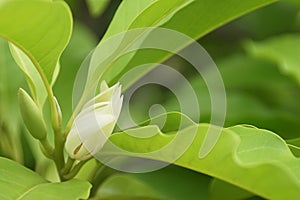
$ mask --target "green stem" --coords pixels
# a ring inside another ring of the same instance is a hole
[[[56,166],[61,178],[62,178],[61,170],[63,169],[65,165],[64,156],[64,151],[63,146],[64,148],[64,141],[65,143],[63,136],[62,138],[62,134],[59,130],[59,132],[55,132],[54,136],[55,146],[55,152],[54,159]]]
[[[103,165],[101,162],[97,161],[96,165],[95,166],[91,171],[87,178],[87,181],[92,182],[92,181],[98,172],[99,170]]]
[[[68,174],[62,175],[63,180],[68,180],[74,178],[77,174],[87,161],[91,160],[90,159],[86,159],[88,160],[81,161],[73,167],[73,168]]]
[[[64,167],[61,171],[62,174],[66,174],[69,173],[72,168],[75,161],[75,160],[69,157],[68,157],[67,161]]]
[[[54,150],[53,148],[47,139],[46,138],[42,140],[40,140],[41,148],[42,146],[42,151],[46,157],[51,158],[49,159],[53,159]]]
[[[97,171],[96,175],[91,182],[93,186],[90,197],[91,196],[92,198],[96,193],[101,185],[108,177],[117,172],[116,170],[108,167],[104,165],[102,165]]]

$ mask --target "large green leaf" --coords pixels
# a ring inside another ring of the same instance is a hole
[[[112,36],[113,35],[120,33],[129,29],[129,27],[134,20],[148,7],[156,1],[154,0],[142,0],[135,2],[129,0],[125,0],[120,4],[113,19],[110,24],[110,25],[104,36],[102,40],[104,40]],[[132,12],[128,12],[128,9],[132,10],[130,11]]]
[[[140,50],[137,52],[128,53],[127,50],[138,45],[144,41],[149,31],[131,33],[125,38],[119,47],[117,42],[107,42],[111,36],[127,30],[131,30],[135,28],[144,27],[155,27],[159,26],[180,32],[196,39],[204,35],[223,24],[246,13],[264,5],[275,2],[271,0],[261,0],[241,2],[235,0],[232,0],[221,3],[212,1],[192,1],[194,2],[182,1],[171,2],[163,1],[157,1],[153,3],[150,1],[143,1],[133,13],[126,17],[124,15],[131,5],[128,1],[124,1],[119,8],[107,33],[96,49],[92,57],[90,65],[88,82],[85,93],[91,93],[94,88],[90,85],[96,86],[99,78],[104,79],[111,84],[118,81],[123,74],[136,66],[148,63],[159,63],[171,56],[171,54],[167,52],[159,50]],[[124,90],[155,66],[149,66],[132,75],[127,80],[122,82]],[[184,47],[191,41],[183,43],[179,42],[175,43],[174,51]],[[174,41],[161,39],[165,46],[174,46]],[[90,94],[82,95],[87,99]],[[126,24],[121,26],[115,24]],[[110,56],[110,51],[113,52]]]
[[[91,186],[88,182],[76,180],[71,180],[66,182],[60,183],[50,183],[48,182],[37,174],[18,164],[8,159],[4,158],[0,158],[0,189],[1,191],[0,198],[4,200],[20,199],[55,199],[59,200],[68,199],[79,199],[88,198],[89,194],[89,190]]]
[[[121,152],[113,150],[110,145],[106,146],[101,153],[105,157],[111,157],[116,159],[115,154],[121,160],[125,159],[125,165],[130,166],[125,158],[133,157],[143,158],[168,162],[172,162],[175,154],[174,148],[176,148],[176,152],[182,150],[180,147],[186,145],[194,131],[197,130],[195,137],[190,145],[174,163],[174,164],[200,172],[217,178],[242,188],[267,199],[296,199],[299,197],[300,181],[299,167],[300,159],[295,157],[291,152],[284,140],[275,134],[269,131],[248,126],[236,126],[224,129],[206,124],[192,125],[181,130],[176,134],[163,134],[158,132],[153,136],[148,138],[131,136],[125,133],[121,133],[113,134],[110,139],[113,143],[124,150],[126,150]],[[218,141],[212,150],[206,157],[199,159],[199,151],[207,130],[212,129],[215,131],[221,131],[221,135]],[[177,143],[168,151],[162,151],[162,148],[172,143]],[[143,127],[140,132],[141,136],[146,132],[147,127]],[[155,134],[155,130],[151,126],[149,131]],[[130,165],[135,169],[139,169],[140,166],[136,166]],[[136,136],[139,131],[135,129]]]
[[[275,36],[277,37],[270,38],[263,41],[257,42],[250,42],[246,43],[246,49],[251,53],[256,56],[263,58],[268,59],[278,64],[278,66],[282,72],[292,77],[300,84],[300,65],[299,67],[300,59],[299,55],[300,47],[300,34],[288,34],[290,35]]]
[[[157,9],[160,10],[163,8],[167,9],[167,5],[163,5],[166,7],[157,6],[154,4],[150,6],[135,19],[129,29],[134,28],[141,27],[158,26],[180,32],[194,39],[198,39],[211,31],[232,20],[248,12],[273,2],[272,0],[265,0],[245,1],[241,2],[237,0],[230,0],[221,2],[217,0],[197,0],[183,7],[182,7],[166,19],[160,24],[152,24],[151,20],[147,20],[147,16],[157,15]],[[128,64],[128,59],[121,59],[117,61],[112,65],[111,69],[104,78],[109,82],[116,82],[123,74],[136,66],[139,66],[146,63],[160,63],[170,57],[170,53],[158,50],[139,50]],[[134,80],[140,77],[150,69],[145,69],[146,72],[133,75],[132,79]],[[186,44],[178,44],[178,47],[183,48]],[[127,87],[130,87],[131,82]],[[175,42],[174,42],[169,44],[171,45]]]
[[[72,19],[70,11],[66,3],[62,1],[42,0],[38,1],[34,0],[25,1],[19,0],[11,0],[9,1],[1,1],[0,8],[0,36],[6,39],[15,45],[19,50],[15,48],[11,51],[15,52],[15,58],[25,74],[31,88],[34,97],[39,100],[39,104],[41,105],[45,98],[45,90],[41,84],[42,81],[50,86],[54,83],[59,71],[59,66],[58,61],[61,54],[68,42],[71,34],[72,26]],[[34,65],[36,69],[32,69]],[[39,73],[39,78],[37,73]]]

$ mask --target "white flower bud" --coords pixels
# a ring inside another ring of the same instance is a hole
[[[118,83],[113,86],[109,88],[104,80],[100,87],[100,94],[95,97],[86,103],[80,113],[76,116],[73,124],[66,141],[65,148],[69,156],[74,159],[79,160],[86,160],[99,151],[106,141],[109,136],[111,135],[121,111],[123,96],[121,96],[121,85]]]

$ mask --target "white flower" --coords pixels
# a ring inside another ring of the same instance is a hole
[[[118,83],[113,86],[109,88],[104,80],[100,88],[100,94],[95,97],[86,103],[80,113],[76,117],[69,133],[66,141],[65,148],[69,156],[74,159],[79,160],[86,160],[99,151],[106,141],[111,134],[115,126],[117,120],[120,114],[123,98],[121,95],[121,85]]]

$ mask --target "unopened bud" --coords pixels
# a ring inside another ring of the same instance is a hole
[[[89,158],[100,150],[108,138],[112,133],[121,110],[123,98],[121,94],[121,85],[118,83],[109,88],[104,80],[101,85],[101,92],[95,97],[86,103],[80,113],[76,117],[73,125],[68,135],[65,146],[67,152],[71,158],[78,160],[85,160]]]
[[[60,129],[62,125],[62,112],[59,104],[55,96],[54,98],[55,103],[56,107],[56,110],[58,118],[57,120],[59,120],[57,122]]]
[[[42,112],[30,96],[31,95],[28,95],[26,91],[20,88],[18,94],[19,103],[20,107],[21,114],[25,125],[33,137],[39,140],[42,140],[46,138],[47,129],[46,128],[45,121],[44,123]]]

